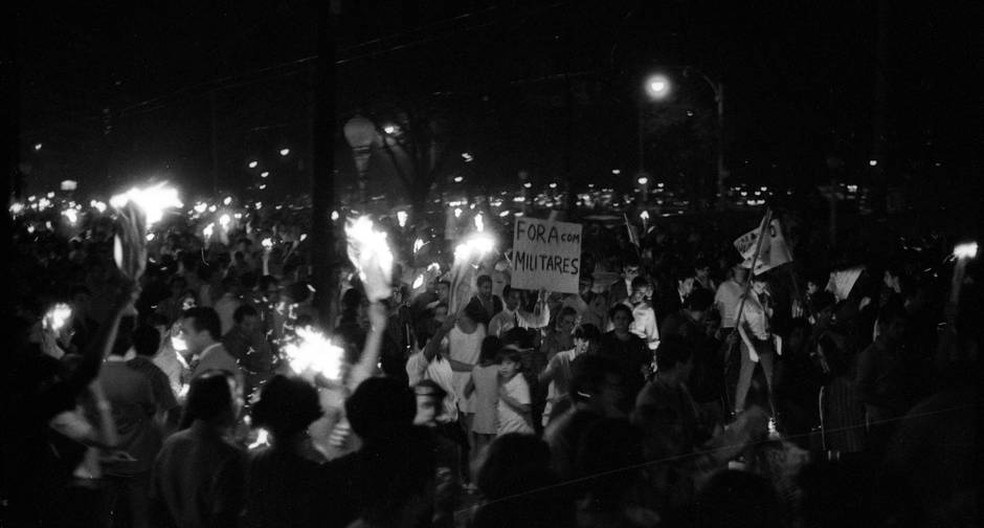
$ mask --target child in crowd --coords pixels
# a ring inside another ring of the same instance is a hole
[[[531,400],[529,386],[524,377],[519,374],[521,362],[521,352],[513,348],[507,347],[499,351],[496,357],[499,375],[498,404],[497,408],[498,424],[497,432],[499,436],[510,433],[519,433],[534,434],[531,415]]]
[[[469,398],[474,391],[475,412],[471,432],[473,462],[481,458],[484,450],[495,438],[497,433],[497,411],[499,387],[499,369],[496,363],[496,357],[502,346],[501,340],[494,336],[487,336],[482,343],[480,353],[479,362],[473,369],[471,379],[465,389],[465,395]]]

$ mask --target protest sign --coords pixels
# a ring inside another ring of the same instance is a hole
[[[569,293],[578,293],[578,286],[581,264],[580,260],[581,252],[582,226],[578,224],[520,217],[516,221],[513,244],[512,261],[513,268],[511,285],[515,288],[533,290],[545,289],[552,292]]]
[[[754,259],[755,267],[754,274],[757,275],[793,260],[791,253],[784,239],[778,219],[770,219],[768,227],[765,231],[768,237],[760,246],[758,242],[759,235],[763,232],[762,224],[757,228],[743,235],[734,241],[734,247],[745,260],[742,266],[750,268]],[[759,254],[755,256],[756,248],[759,248]],[[763,224],[767,220],[763,218]]]

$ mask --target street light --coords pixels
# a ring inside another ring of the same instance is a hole
[[[645,82],[645,91],[649,98],[654,101],[663,99],[669,95],[671,85],[668,78],[661,74],[655,74],[648,77]]]
[[[665,99],[669,94],[671,90],[671,84],[668,78],[662,74],[653,74],[646,77],[643,84],[643,90],[649,102],[659,101]],[[648,176],[645,170],[645,140],[644,113],[647,101],[640,97],[639,101],[638,118],[638,180],[642,186],[643,180],[648,181]],[[645,191],[642,195],[643,202],[647,199]]]
[[[353,151],[358,173],[358,185],[360,202],[365,206],[367,205],[366,186],[367,169],[371,152],[371,147],[375,140],[377,134],[376,129],[372,121],[360,115],[356,115],[345,124],[343,130],[346,139]]]

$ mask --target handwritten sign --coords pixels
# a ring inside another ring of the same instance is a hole
[[[513,244],[512,261],[513,268],[511,284],[514,288],[533,290],[545,289],[552,292],[569,293],[578,293],[578,283],[581,270],[581,252],[582,226],[578,224],[520,217],[516,221]]]

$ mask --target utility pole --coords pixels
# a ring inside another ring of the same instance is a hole
[[[317,16],[318,50],[314,84],[314,105],[312,187],[311,254],[315,292],[314,301],[320,324],[330,330],[334,319],[334,303],[337,280],[335,270],[336,250],[335,232],[331,219],[331,209],[335,202],[334,175],[334,132],[336,120],[335,102],[337,2],[324,1],[319,3]]]

